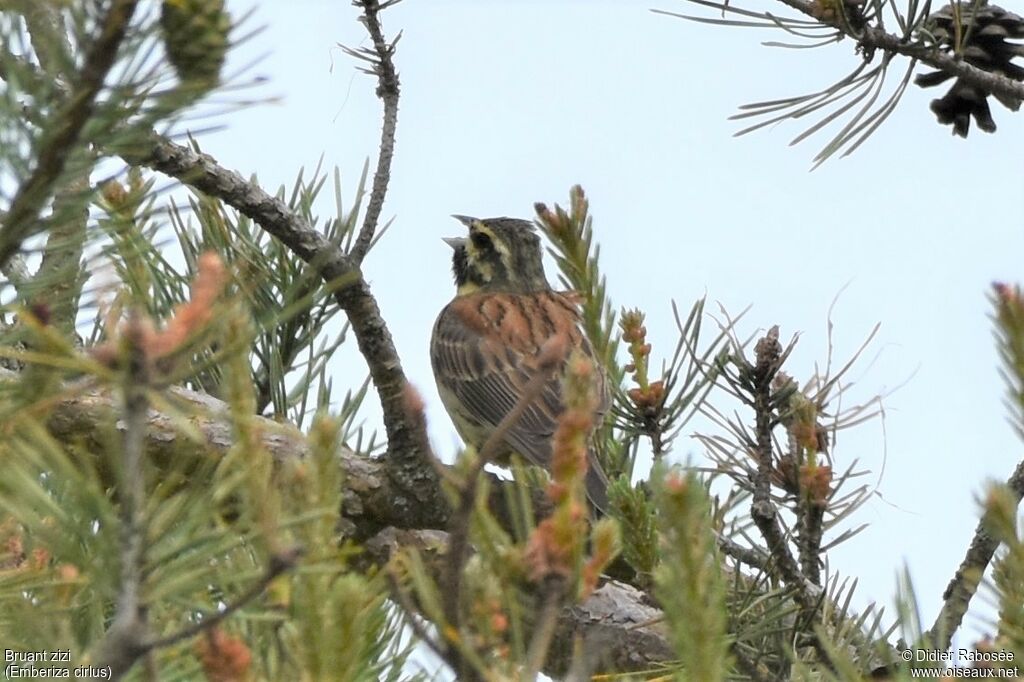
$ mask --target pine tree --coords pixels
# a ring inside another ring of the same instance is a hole
[[[709,334],[703,299],[674,314],[679,334],[669,341],[649,337],[643,309],[617,309],[601,269],[598,226],[583,188],[573,187],[565,205],[536,203],[535,223],[548,241],[564,287],[576,293],[586,335],[602,368],[578,357],[567,363],[551,473],[514,463],[515,481],[498,480],[484,469],[490,452],[467,449],[451,467],[440,463],[427,439],[422,399],[411,387],[360,264],[381,233],[379,223],[389,184],[400,92],[395,39],[386,37],[380,14],[397,1],[357,0],[369,46],[347,51],[375,81],[383,109],[380,152],[372,177],[365,170],[351,204],[343,206],[340,173],[300,172],[290,192],[276,196],[169,133],[206,97],[224,87],[221,68],[240,31],[220,1],[164,0],[158,12],[132,0],[65,2],[15,0],[0,4],[0,167],[7,191],[0,230],[0,643],[17,670],[119,679],[298,680],[387,680],[426,678],[407,661],[414,646],[434,651],[446,675],[468,680],[536,679],[541,672],[576,680],[597,674],[680,680],[910,679],[906,652],[947,649],[989,565],[1000,614],[991,638],[975,650],[1024,656],[1021,593],[1024,558],[1016,508],[1024,492],[1024,464],[984,498],[978,532],[931,628],[921,628],[909,580],[894,622],[875,606],[857,614],[849,608],[855,582],[834,572],[828,550],[857,533],[856,512],[874,492],[829,456],[837,437],[878,414],[878,399],[847,406],[845,377],[857,359],[801,377],[786,363],[795,345],[776,327],[744,341],[739,319],[726,318]],[[931,14],[934,39],[913,56],[975,88],[987,65],[1003,74],[984,92],[1014,102],[1016,20],[981,3],[973,11]],[[994,321],[1018,430],[1024,435],[1024,299],[1014,285],[994,289]],[[813,14],[815,24],[888,50],[875,29],[880,3],[788,3]],[[611,480],[609,515],[592,519],[583,490],[589,436]],[[336,388],[327,360],[351,336],[367,364],[366,382]],[[718,430],[697,434],[711,465],[669,465],[678,437],[699,412]],[[605,423],[593,424],[592,375],[605,371],[614,395]],[[383,408],[383,440],[361,426],[359,410],[372,384]],[[329,181],[339,200],[327,219],[312,208]],[[962,64],[943,55],[971,45],[988,49]],[[973,20],[982,21],[973,41],[956,38]],[[637,470],[643,449],[655,458],[651,471]],[[160,173],[176,182],[171,193],[157,191]],[[952,124],[979,112],[977,97]]]

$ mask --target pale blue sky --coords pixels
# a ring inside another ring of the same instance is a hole
[[[787,147],[806,124],[791,122],[738,139],[731,135],[742,126],[726,120],[743,103],[799,94],[824,87],[852,69],[858,59],[850,42],[813,51],[783,51],[758,44],[784,37],[773,32],[717,28],[652,14],[650,8],[709,14],[681,0],[526,2],[407,0],[382,16],[388,35],[404,30],[396,58],[402,82],[397,151],[384,217],[396,222],[364,267],[410,376],[427,400],[432,434],[438,451],[451,454],[457,439],[436,395],[427,355],[431,324],[452,293],[447,248],[439,238],[460,232],[449,214],[532,216],[533,201],[566,202],[569,186],[580,182],[589,195],[611,296],[617,305],[644,307],[656,358],[675,345],[670,299],[686,308],[706,292],[711,310],[720,303],[733,314],[752,304],[740,327],[742,337],[779,323],[784,340],[797,331],[803,336],[788,368],[802,380],[826,357],[826,313],[836,295],[834,343],[839,360],[855,351],[877,322],[882,328],[857,370],[847,404],[904,385],[885,399],[885,435],[879,421],[842,433],[833,455],[842,470],[854,459],[876,472],[885,464],[880,493],[855,519],[871,527],[831,554],[831,568],[860,579],[858,604],[873,599],[890,607],[898,569],[908,561],[926,622],[930,624],[976,524],[976,497],[987,479],[1005,479],[1024,451],[1006,419],[986,296],[992,280],[1021,280],[1024,245],[1019,216],[1021,118],[993,104],[999,133],[960,140],[935,123],[927,102],[940,94],[911,87],[890,120],[855,155],[807,172],[824,137]],[[271,79],[260,93],[283,96],[282,102],[231,114],[227,131],[201,139],[203,146],[226,165],[276,188],[324,154],[326,165],[340,167],[350,197],[366,157],[376,159],[380,107],[372,78],[359,74],[335,44],[366,44],[356,11],[347,0],[262,2],[250,24],[268,26],[234,57],[236,66],[269,49],[270,54],[254,71]],[[357,355],[338,357],[337,384],[361,382],[366,368]],[[697,442],[681,440],[678,454],[701,456]],[[780,3],[753,3],[786,14]],[[231,0],[236,11],[253,3]]]

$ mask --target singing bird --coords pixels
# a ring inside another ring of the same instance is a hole
[[[551,338],[556,340],[546,348],[560,348],[561,357],[537,396],[504,435],[493,460],[504,465],[513,453],[550,471],[553,432],[564,409],[561,384],[565,362],[573,350],[578,350],[594,361],[599,401],[594,424],[599,424],[610,402],[605,375],[580,327],[580,314],[572,298],[551,289],[544,274],[540,239],[529,221],[505,217],[482,219],[456,215],[456,219],[468,228],[468,236],[444,240],[453,248],[453,271],[457,295],[439,314],[432,333],[430,356],[440,397],[464,442],[479,449],[517,403],[529,381],[539,370],[539,352]],[[585,489],[592,505],[602,512],[608,511],[607,478],[591,451]]]

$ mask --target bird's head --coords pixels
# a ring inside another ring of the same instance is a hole
[[[457,215],[453,216],[468,228],[469,234],[465,237],[450,238],[445,240],[453,249],[453,272],[459,296],[480,291],[529,292],[549,289],[543,270],[540,238],[529,221],[506,217],[481,219]]]

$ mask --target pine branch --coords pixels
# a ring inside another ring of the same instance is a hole
[[[633,586],[609,579],[583,602],[561,610],[545,672],[557,675],[572,663],[574,639],[580,636],[599,663],[599,670],[618,671],[643,670],[678,658],[665,635],[662,612],[651,605],[650,596]],[[410,501],[395,487],[384,460],[366,458],[343,447],[336,452],[342,471],[342,516],[339,525],[347,530],[346,537],[363,542],[366,552],[357,568],[376,571],[403,547],[444,555],[448,545],[448,534],[432,509],[416,506],[409,510]],[[145,427],[145,459],[158,469],[185,469],[227,455],[234,441],[228,404],[201,393],[175,387],[167,388],[167,403],[174,411],[148,409]],[[107,425],[124,417],[122,408],[111,392],[83,381],[66,385],[62,396],[54,404],[46,426],[59,442],[101,442]],[[253,430],[259,433],[260,445],[279,463],[311,458],[307,439],[293,426],[267,418],[253,417]],[[727,540],[717,539],[722,551],[758,567],[770,566],[770,559],[757,549],[744,549]],[[512,493],[502,488],[512,483],[493,480],[490,504],[492,512],[502,517],[501,506]],[[152,640],[148,639],[120,649],[138,657]],[[18,373],[0,369],[0,385],[22,380]],[[435,580],[443,580],[444,561],[429,562]],[[808,595],[825,598],[817,587],[806,582],[803,589]],[[188,424],[191,433],[183,433],[182,424]]]
[[[189,458],[199,464],[209,452],[223,456],[234,441],[232,427],[227,417],[230,408],[223,402],[206,394],[171,386],[167,390],[170,402],[180,413],[167,413],[150,410],[145,433],[147,458],[158,467],[167,467]],[[364,537],[386,526],[444,528],[443,520],[437,519],[435,511],[414,501],[411,508],[409,499],[394,485],[388,474],[387,462],[376,459],[372,460],[343,448],[339,454],[340,464],[346,473],[344,481],[345,517],[356,537]],[[61,442],[74,442],[79,439],[102,443],[102,425],[121,418],[120,407],[109,391],[96,388],[88,382],[76,382],[67,385],[49,417],[47,425],[53,436]],[[310,450],[302,434],[294,426],[258,416],[256,422],[262,434],[262,445],[276,461],[307,458]],[[178,428],[183,413],[201,441],[196,442]],[[0,384],[22,381],[19,374],[0,368]],[[108,481],[108,487],[114,487],[114,481]]]
[[[113,622],[98,647],[97,667],[110,669],[112,679],[118,679],[132,667],[137,659],[147,651],[143,642],[148,632],[145,613],[140,596],[146,540],[144,509],[145,505],[145,479],[143,468],[149,402],[147,396],[149,381],[149,363],[143,346],[141,323],[137,313],[128,322],[126,333],[127,349],[126,370],[122,386],[124,435],[122,439],[122,482],[118,487],[121,517],[120,580],[121,587],[117,598]]]
[[[62,16],[55,4],[34,0],[16,0],[14,4],[18,12],[23,16],[32,42],[32,46],[44,71],[52,75],[63,75],[72,70],[74,65],[71,58],[72,48],[62,21]]]
[[[771,383],[781,365],[782,347],[778,342],[779,331],[776,325],[756,345],[756,366],[751,368],[753,389],[753,407],[755,412],[756,452],[757,470],[754,481],[751,516],[765,540],[768,549],[785,582],[797,589],[801,604],[806,607],[816,608],[818,599],[805,594],[800,587],[806,582],[790,550],[778,516],[778,511],[772,499],[770,490],[773,466]]]
[[[377,95],[383,103],[382,127],[377,165],[372,183],[371,196],[366,208],[363,224],[355,243],[349,255],[357,263],[361,263],[371,246],[376,232],[390,177],[390,170],[394,152],[400,90],[399,79],[392,59],[401,33],[390,44],[385,40],[379,18],[380,10],[396,4],[398,0],[390,0],[382,4],[377,0],[355,0],[353,4],[362,7],[363,13],[361,22],[365,25],[374,49],[358,51],[346,48],[346,52],[360,59],[369,62],[371,66],[363,70],[378,78]]]
[[[131,165],[143,165],[159,171],[222,201],[248,217],[317,270],[324,281],[335,288],[334,299],[347,313],[360,350],[367,363],[381,402],[388,439],[388,472],[398,487],[392,491],[406,499],[408,510],[432,510],[435,523],[442,524],[448,515],[448,506],[438,484],[437,475],[427,457],[429,445],[424,427],[413,422],[406,411],[405,396],[406,379],[390,333],[358,264],[280,200],[266,193],[261,187],[222,167],[209,155],[196,152],[153,133],[148,141],[151,146],[147,151],[122,151],[122,157]]]
[[[159,171],[224,202],[252,220],[316,270],[324,281],[333,286],[335,300],[347,313],[360,350],[368,364],[371,377],[381,402],[388,442],[389,474],[398,485],[391,492],[405,499],[412,519],[425,510],[433,510],[437,524],[443,525],[448,516],[448,504],[441,492],[437,476],[428,459],[429,446],[425,428],[412,423],[405,409],[404,390],[407,382],[392,338],[368,284],[363,277],[358,262],[314,229],[309,223],[280,200],[266,193],[260,186],[221,166],[210,156],[175,143],[154,131],[141,144],[106,151],[119,155],[130,165],[145,166]],[[1,242],[6,226],[0,232]],[[0,258],[0,270],[5,262]]]
[[[978,523],[973,537],[964,558],[943,594],[943,605],[932,626],[923,639],[928,647],[943,651],[947,649],[960,626],[972,599],[976,593],[986,570],[995,555],[1000,543],[990,532],[988,519],[984,516]],[[1007,481],[1006,485],[1018,504],[1024,497],[1024,461],[1021,461]]]
[[[943,594],[943,605],[925,640],[930,646],[944,650],[948,647],[963,618],[987,568],[991,562],[1000,543],[990,530],[989,511],[982,516],[963,560]],[[1010,403],[1019,434],[1024,435],[1024,380],[1024,301],[1018,288],[996,283],[994,300],[996,309],[995,320],[1006,380],[1009,385]],[[1008,494],[1012,496],[1014,504],[1019,504],[1024,497],[1024,461],[1020,461],[1006,483]]]
[[[878,49],[910,57],[958,78],[970,85],[999,96],[1009,99],[1024,99],[1024,83],[1013,80],[1000,74],[988,72],[969,64],[953,55],[942,52],[931,46],[917,42],[909,43],[899,37],[878,28],[868,28],[859,39],[859,43],[867,49]]]
[[[29,177],[21,183],[10,205],[4,224],[0,229],[0,268],[3,268],[37,227],[39,214],[52,192],[82,131],[95,109],[96,99],[116,58],[118,49],[127,32],[127,28],[136,9],[137,0],[113,0],[105,16],[98,36],[89,49],[82,67],[74,80],[75,84],[65,104],[54,113],[41,141],[35,168]]]
[[[731,647],[729,643],[726,581],[722,561],[714,550],[715,536],[715,521],[707,489],[694,472],[683,473],[672,471],[655,482],[656,498],[660,512],[658,520],[663,544],[663,558],[655,573],[655,593],[665,612],[675,647],[689,678],[717,682],[724,680],[730,667],[728,652]]]
[[[906,38],[887,32],[878,26],[868,26],[859,31],[849,23],[840,21],[833,25],[845,35],[855,40],[863,50],[880,50],[916,59],[922,63],[964,80],[967,84],[1007,98],[1024,99],[1024,83],[1013,80],[999,74],[990,73],[969,64],[955,55],[946,53],[933,46],[918,42],[908,42]],[[815,3],[811,0],[778,0],[783,4],[817,20],[819,15],[815,10]]]
[[[740,398],[754,409],[755,423],[752,447],[756,464],[753,480],[751,518],[761,534],[771,558],[772,573],[776,573],[793,593],[793,598],[799,606],[804,626],[801,631],[808,635],[821,663],[831,668],[832,664],[828,648],[817,633],[811,632],[811,624],[822,621],[822,608],[828,596],[813,580],[813,576],[804,572],[791,551],[787,535],[780,518],[779,510],[772,498],[771,487],[776,472],[772,431],[777,424],[776,409],[777,396],[773,395],[772,386],[792,348],[783,348],[779,341],[779,329],[774,325],[755,345],[755,362],[751,364],[739,353],[738,358],[740,383],[747,394]]]
[[[1019,51],[1019,43],[1003,43],[998,51],[1000,63],[986,62],[971,54],[976,47],[965,43],[935,38],[928,20],[941,12],[929,15],[930,3],[910,3],[905,16],[891,3],[861,0],[780,0],[784,4],[809,18],[776,15],[760,8],[763,2],[750,9],[717,0],[686,0],[691,3],[721,11],[723,18],[709,18],[659,10],[655,12],[688,20],[732,27],[751,27],[783,30],[792,42],[767,42],[766,46],[807,48],[836,43],[847,37],[855,41],[858,64],[851,73],[817,92],[744,105],[732,119],[757,118],[761,120],[735,133],[741,135],[787,120],[797,120],[814,114],[819,118],[790,142],[795,144],[841,120],[841,127],[813,158],[814,169],[841,150],[846,157],[864,143],[893,112],[911,83],[927,87],[955,77],[955,84],[946,95],[930,105],[940,124],[953,124],[953,133],[966,137],[972,117],[980,128],[992,133],[995,129],[986,98],[990,95],[1015,112],[1024,98],[1024,86],[1010,61]],[[899,28],[896,33],[886,32],[883,12],[891,11]],[[912,79],[919,62],[938,70]],[[884,93],[886,78],[900,66],[894,87]],[[969,34],[974,23],[969,23],[965,32]],[[963,93],[973,92],[974,100]]]
[[[797,509],[798,518],[797,535],[797,542],[799,559],[802,572],[810,582],[816,585],[821,585],[821,547],[823,535],[823,524],[825,507],[814,502],[804,494],[799,501]]]
[[[583,602],[560,611],[555,636],[547,666],[549,673],[569,664],[572,654],[571,640],[580,633],[599,652],[604,670],[634,670],[671,660],[674,656],[659,625],[661,612],[650,606],[648,595],[621,582],[608,581]],[[400,546],[445,548],[449,539],[443,525],[432,524],[432,509],[405,509],[408,503],[390,481],[385,461],[367,459],[342,447],[337,453],[344,475],[342,481],[342,527],[350,529],[348,536],[357,541],[368,537],[365,570],[378,570]],[[144,431],[146,459],[156,468],[190,469],[189,460],[208,463],[211,457],[226,456],[234,442],[228,404],[204,394],[173,387],[167,389],[169,405],[176,406],[178,413],[149,409]],[[68,385],[63,396],[55,405],[46,425],[60,442],[100,441],[106,425],[123,416],[122,408],[111,392],[82,382]],[[253,417],[254,430],[260,433],[261,444],[277,462],[308,459],[311,453],[306,438],[294,428],[267,418]],[[509,493],[497,479],[492,481],[491,505],[503,504]],[[145,639],[117,649],[137,659],[152,640]],[[0,369],[0,383],[21,381],[19,374]],[[442,579],[443,563],[438,561],[433,579]],[[188,424],[193,434],[182,433],[181,424]]]

